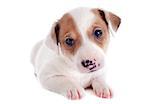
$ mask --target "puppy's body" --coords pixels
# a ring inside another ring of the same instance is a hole
[[[109,29],[108,22],[109,18],[111,23],[112,21],[112,26],[116,32],[117,28],[120,23],[120,19],[113,14],[113,20],[111,20],[111,17],[108,12],[107,15],[103,10],[84,8],[79,8],[65,14],[58,22],[53,25],[51,32],[46,38],[38,43],[34,48],[32,54],[32,62],[35,68],[35,72],[42,85],[47,89],[61,94],[71,99],[77,99],[81,98],[84,94],[84,88],[85,88],[91,85],[93,89],[97,96],[105,98],[108,98],[112,96],[111,90],[109,88],[106,84],[103,77],[105,69],[105,54],[107,46],[109,42]]]
[[[80,73],[75,65],[67,58],[63,56],[58,56],[58,54],[53,51],[46,46],[45,44],[45,40],[43,40],[36,44],[36,45],[33,50],[32,57],[32,63],[34,64],[35,70],[35,74],[38,76],[43,75],[41,76],[46,76],[45,74],[47,74],[48,74],[50,78],[50,76],[57,76],[61,75],[71,77],[77,81],[81,86],[85,88],[89,86],[91,84],[92,78],[98,76],[102,75],[104,70],[99,70],[95,72],[89,73]],[[42,75],[43,71],[46,73]],[[47,68],[45,68],[46,66]],[[47,71],[45,70],[47,69]]]

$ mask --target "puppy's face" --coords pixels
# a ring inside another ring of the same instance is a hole
[[[54,27],[54,30],[52,34],[52,39],[57,46],[59,42],[60,43],[60,47],[63,55],[67,57],[76,64],[80,72],[92,72],[102,68],[104,66],[105,60],[105,54],[109,40],[110,37],[109,32],[109,25],[112,25],[112,29],[113,28],[115,32],[119,26],[120,22],[120,18],[113,14],[108,12],[106,13],[105,11],[98,9],[78,8],[66,14],[58,21]],[[108,23],[109,20],[111,24]]]

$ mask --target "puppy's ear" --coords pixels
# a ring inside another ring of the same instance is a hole
[[[109,11],[107,15],[109,16],[107,17],[111,24],[112,28],[115,32],[117,31],[120,25],[121,21],[120,17],[119,17],[116,15],[110,12]]]
[[[98,9],[100,15],[108,27],[110,27],[110,24],[114,32],[115,30],[115,33],[118,29],[120,25],[121,21],[120,17],[119,17],[116,15],[110,12]]]
[[[56,22],[53,26],[51,31],[53,31],[51,33],[53,41],[58,45],[59,42],[59,38],[60,26],[58,22]]]
[[[59,22],[57,22],[53,24],[50,32],[46,39],[45,43],[47,47],[55,51],[58,51],[58,46],[60,41],[59,41],[60,27]]]

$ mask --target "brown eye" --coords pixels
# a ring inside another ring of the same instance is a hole
[[[100,38],[101,37],[103,33],[101,29],[100,28],[96,28],[95,30],[94,28],[93,34],[96,38]]]
[[[68,37],[65,39],[65,43],[70,47],[72,47],[75,43],[74,39],[70,37]]]

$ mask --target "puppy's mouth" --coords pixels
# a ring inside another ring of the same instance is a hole
[[[98,70],[96,69],[92,69],[94,70],[89,70],[89,74],[91,72],[94,72]]]
[[[92,71],[95,67],[96,69],[96,65],[91,66],[90,68],[90,65],[88,69]]]
[[[91,66],[87,67],[89,71],[89,73],[92,72],[94,72],[98,70],[99,69],[95,68],[101,65],[99,63],[97,66],[94,64]]]
[[[87,67],[89,68],[83,69],[83,70],[88,73],[91,73],[97,71],[99,69],[96,69],[96,65],[92,66]]]
[[[91,73],[97,71],[99,69],[93,69],[96,67],[91,67],[91,71],[90,69],[82,69],[81,72],[86,73]]]
[[[91,70],[87,73],[89,73],[97,71],[98,70]]]

